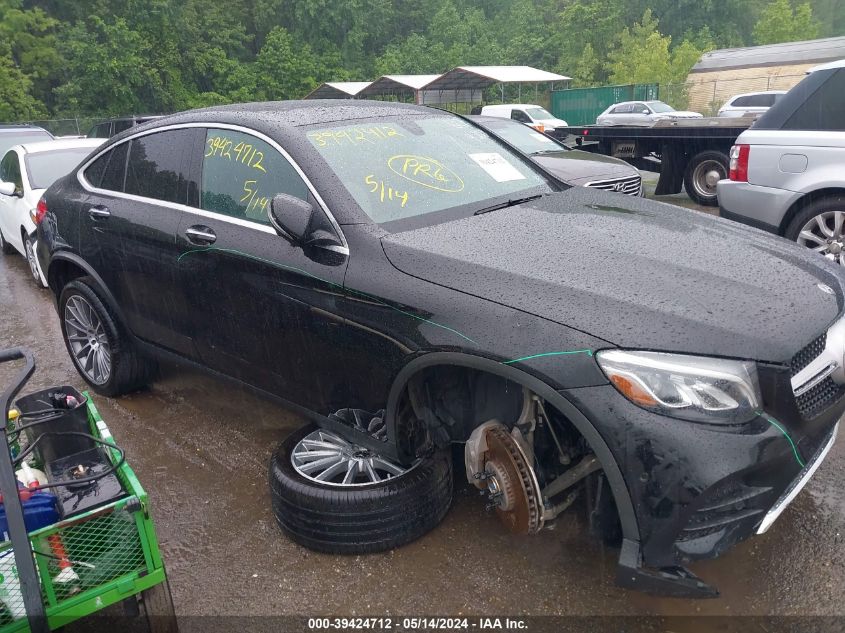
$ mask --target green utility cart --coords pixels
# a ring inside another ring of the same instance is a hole
[[[122,458],[122,452],[115,447],[112,436],[88,394],[84,392],[90,435],[106,443],[103,450],[116,468],[114,473],[126,494],[120,499],[31,532],[27,535],[36,571],[43,616],[39,612],[38,603],[28,591],[34,583],[26,583],[25,569],[30,563],[20,552],[21,539],[16,543],[12,517],[14,500],[4,509],[9,516],[10,541],[0,543],[0,633],[11,633],[19,631],[54,630],[117,603],[123,602],[127,613],[142,616],[152,631],[177,631],[170,592],[146,493],[130,467]],[[2,413],[7,419],[11,399],[25,380],[18,387],[7,392]],[[34,367],[31,357],[25,350],[15,350],[24,358]],[[9,422],[5,436],[14,436],[14,422]],[[0,362],[13,354],[11,350],[0,351]],[[61,575],[72,565],[72,581]],[[56,543],[61,543],[60,557],[56,555]]]

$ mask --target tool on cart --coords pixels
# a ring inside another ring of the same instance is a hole
[[[0,401],[0,412],[8,422],[3,429],[9,450],[0,449],[0,633],[25,630],[25,623],[33,633],[52,630],[120,601],[129,611],[145,615],[151,631],[177,631],[167,579],[149,513],[148,498],[87,394],[68,386],[53,387],[17,398],[12,409],[11,403],[36,368],[31,354],[24,349],[0,350],[0,363],[23,359],[24,366]]]

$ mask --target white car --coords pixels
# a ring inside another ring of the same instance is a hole
[[[658,121],[665,120],[692,119],[703,118],[701,113],[689,111],[678,111],[662,101],[629,101],[615,104],[609,107],[596,118],[596,125],[605,126],[619,125],[648,126]]]
[[[476,114],[501,118],[509,118],[531,126],[541,132],[550,133],[557,128],[565,128],[569,126],[565,120],[559,119],[540,106],[529,104],[496,104],[482,107]]]
[[[17,145],[8,150],[0,162],[0,250],[4,254],[11,254],[16,250],[28,260],[33,278],[39,285],[48,286],[35,254],[36,250],[34,218],[38,202],[45,190],[58,178],[68,173],[95,149],[103,143],[105,139],[72,139],[37,142]]]
[[[787,91],[761,91],[734,95],[718,110],[718,117],[741,117],[750,114],[761,114],[765,112],[781,98]]]

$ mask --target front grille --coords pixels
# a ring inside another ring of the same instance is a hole
[[[641,187],[641,176],[635,176],[619,179],[603,180],[586,183],[585,186],[599,189],[621,193],[628,195],[636,196],[640,195]]]
[[[837,384],[832,378],[828,377],[821,382],[800,396],[796,397],[796,405],[804,418],[811,418],[815,415],[823,410],[832,403],[845,395],[845,386]]]
[[[790,363],[791,373],[793,377],[810,364],[824,350],[826,343],[826,339],[827,333],[825,332],[798,352],[793,357]]]

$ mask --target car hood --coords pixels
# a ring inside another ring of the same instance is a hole
[[[636,170],[625,162],[615,158],[578,150],[562,151],[531,155],[532,160],[557,177],[567,182],[578,184],[595,180],[630,177],[639,174]]]
[[[577,187],[528,203],[476,216],[386,236],[382,245],[391,264],[404,273],[545,318],[593,335],[618,346],[781,362],[785,362],[827,328],[841,312],[843,292],[839,269],[808,250],[750,227],[662,203],[610,194],[589,188]]]

